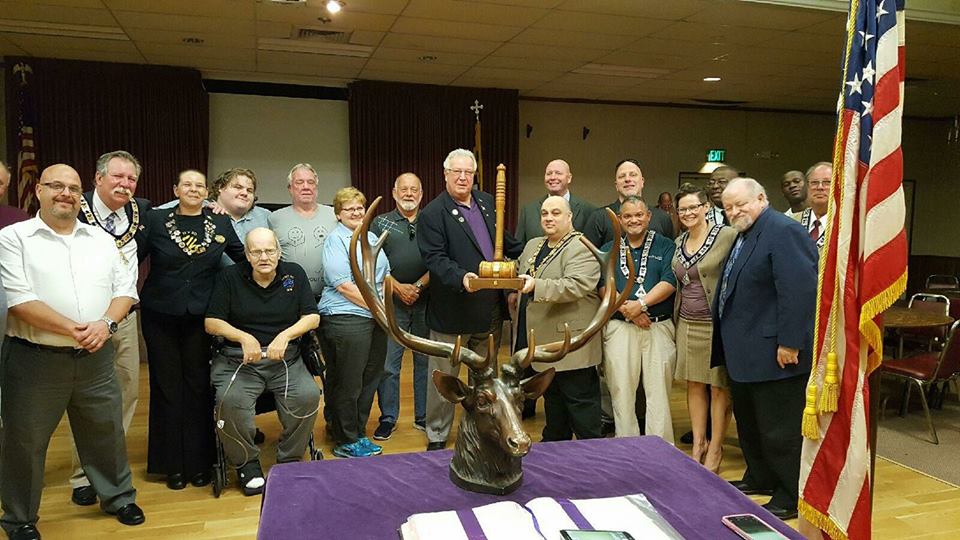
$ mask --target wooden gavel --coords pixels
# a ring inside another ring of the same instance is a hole
[[[496,225],[495,232],[494,261],[481,261],[479,268],[479,278],[472,280],[471,286],[476,289],[520,289],[524,281],[518,277],[518,269],[516,261],[505,261],[503,256],[504,220],[506,197],[506,189],[505,166],[501,163],[497,168],[495,199]]]

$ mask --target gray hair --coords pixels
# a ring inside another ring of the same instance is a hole
[[[319,183],[318,175],[312,165],[308,163],[298,163],[291,168],[287,176],[288,183],[288,187],[290,187],[292,183],[292,179],[293,175],[299,170],[306,170],[310,172],[313,176],[315,180]]]
[[[724,194],[736,186],[745,185],[748,189],[750,196],[756,196],[763,195],[765,199],[767,196],[765,189],[757,180],[749,177],[738,177],[733,179],[729,182],[724,190]]]
[[[123,150],[115,150],[101,155],[96,162],[96,174],[102,177],[107,176],[107,166],[112,159],[117,158],[127,161],[134,164],[137,177],[140,178],[142,171],[142,167],[138,159],[128,152]]]
[[[443,169],[449,169],[452,159],[459,157],[465,157],[470,159],[472,163],[472,167],[476,172],[477,166],[477,161],[474,154],[469,150],[458,148],[448,154],[443,163]]]
[[[648,205],[642,198],[638,196],[633,195],[625,198],[621,203],[621,209],[624,204],[632,203],[630,204],[637,204],[642,205],[645,211],[649,212],[650,210]]]
[[[804,176],[805,180],[809,181],[810,177],[816,169],[822,166],[828,167],[832,170],[833,166],[832,162],[821,161],[816,163],[808,168]]]

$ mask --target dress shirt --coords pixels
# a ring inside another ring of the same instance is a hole
[[[110,213],[115,213],[115,230],[118,235],[122,235],[129,227],[129,220],[127,216],[125,206],[114,212],[108,208],[99,196],[98,192],[94,189],[92,199],[93,203],[92,208],[98,223],[104,223]],[[137,243],[135,238],[131,238],[125,245],[119,248],[130,270],[134,273],[135,279],[137,275],[139,264],[137,253]]]
[[[127,297],[137,301],[136,276],[123,261],[113,238],[99,227],[77,221],[73,232],[64,236],[56,233],[37,216],[29,220],[12,225],[0,231],[0,270],[8,304],[12,307],[31,301],[40,301],[58,313],[78,323],[96,321],[103,317],[114,298]],[[12,314],[8,320],[6,335],[18,337],[35,343],[54,346],[80,346],[73,338],[33,327]]]

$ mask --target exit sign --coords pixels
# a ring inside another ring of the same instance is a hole
[[[707,157],[706,161],[711,162],[725,162],[726,149],[709,149],[707,152]]]

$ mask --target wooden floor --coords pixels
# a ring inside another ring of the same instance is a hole
[[[170,491],[160,479],[145,474],[148,400],[147,369],[143,366],[141,381],[141,400],[128,437],[128,451],[139,503],[146,513],[146,524],[136,527],[123,527],[115,519],[100,512],[97,506],[79,507],[70,502],[71,491],[67,481],[71,462],[65,421],[58,429],[51,443],[47,458],[46,485],[40,511],[39,530],[48,539],[97,539],[115,535],[127,538],[255,538],[260,506],[260,497],[244,497],[235,486],[235,479],[231,476],[231,485],[219,499],[214,498],[210,487]],[[922,538],[927,539],[960,539],[960,489],[879,458],[876,471],[874,539]],[[384,453],[422,452],[426,444],[424,434],[412,428],[412,387],[409,361],[405,361],[401,388],[401,419],[398,430],[389,441],[383,442]],[[261,456],[265,468],[274,462],[279,424],[274,414],[258,416],[258,424],[268,436]],[[735,435],[730,434],[720,474],[724,479],[740,479],[744,468],[742,456],[734,445]],[[677,383],[671,397],[675,428],[678,435],[689,429],[684,390]],[[536,418],[526,421],[526,430],[538,440],[543,423],[542,402]],[[331,445],[325,441],[322,419],[315,426],[315,435],[327,458],[331,460]],[[378,413],[375,404],[368,432],[373,433]],[[689,447],[681,445],[682,450],[689,451]]]

